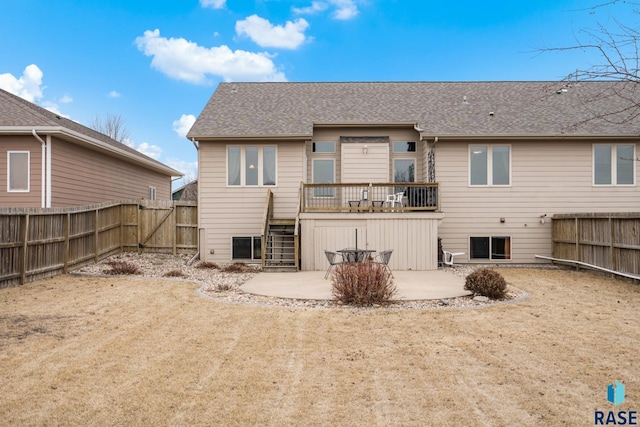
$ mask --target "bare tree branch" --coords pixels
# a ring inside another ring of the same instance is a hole
[[[123,142],[124,140],[129,138],[130,134],[129,130],[125,126],[125,121],[121,116],[108,113],[104,119],[98,116],[95,117],[90,127],[95,130],[106,135],[119,142]]]

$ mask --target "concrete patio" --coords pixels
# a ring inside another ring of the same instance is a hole
[[[241,286],[242,291],[252,294],[275,297],[296,299],[319,300],[333,299],[330,279],[324,279],[325,271],[305,271],[293,273],[260,273]],[[471,292],[464,290],[464,279],[449,272],[438,270],[431,271],[393,271],[394,281],[398,291],[395,300],[405,301],[439,299],[470,295]]]

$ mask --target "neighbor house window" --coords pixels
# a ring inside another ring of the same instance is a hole
[[[335,159],[313,159],[312,167],[313,169],[313,183],[334,184],[335,180]],[[314,197],[333,197],[336,191],[332,185],[327,187],[318,187],[314,188]]]
[[[232,237],[232,259],[237,260],[261,260],[261,236],[252,236],[250,237]]]
[[[272,186],[276,185],[276,146],[227,146],[227,184],[230,186]]]
[[[598,144],[593,146],[593,173],[595,185],[633,185],[635,182],[634,164],[635,156],[635,145],[631,144]]]
[[[415,182],[415,159],[394,159],[393,163],[394,167],[393,175],[394,177],[394,182]]]
[[[416,152],[416,143],[414,142],[393,142],[393,152]]]
[[[492,236],[490,237],[470,237],[470,259],[506,260],[507,259],[511,259],[511,241],[510,237],[498,236]]]
[[[317,153],[335,153],[335,142],[313,142],[312,145],[312,152]]]
[[[30,192],[30,151],[8,151],[8,170],[7,191],[12,192]]]
[[[152,186],[150,186],[149,189],[149,200],[156,200],[156,188]]]
[[[469,173],[470,185],[475,186],[506,186],[510,185],[510,146],[506,145],[475,145],[469,147]]]

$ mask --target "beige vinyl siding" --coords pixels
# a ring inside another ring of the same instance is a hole
[[[526,263],[540,262],[534,255],[551,255],[551,219],[552,214],[583,212],[637,212],[640,208],[640,189],[638,185],[622,187],[593,187],[592,156],[592,143],[588,141],[541,141],[496,141],[498,145],[511,144],[511,185],[507,187],[469,187],[468,152],[469,143],[465,142],[439,142],[436,151],[436,178],[439,183],[441,207],[445,217],[438,230],[445,250],[466,253],[461,257],[456,257],[457,262],[469,257],[469,236],[511,236],[512,260],[499,262]],[[474,141],[471,145],[482,145],[482,142]],[[548,215],[541,224],[543,214]],[[636,176],[639,167],[636,161]]]
[[[378,183],[389,182],[388,166],[389,162],[389,145],[376,143],[369,144],[353,143],[348,144],[342,144],[341,148],[342,154],[342,167],[341,174],[343,183]],[[366,145],[366,153],[364,152]]]
[[[377,252],[385,250],[394,250],[389,265],[392,270],[410,270],[421,271],[437,269],[437,246],[438,224],[442,217],[440,213],[404,213],[400,215],[380,213],[361,213],[356,216],[344,213],[330,215],[314,213],[316,214],[302,214],[301,218],[302,270],[323,270],[329,267],[323,250],[335,251],[345,248],[354,248],[356,244],[355,232],[358,231],[358,248],[375,250]]]
[[[270,188],[274,195],[274,218],[293,219],[296,214],[300,184],[303,175],[304,161],[304,141],[292,142],[269,142],[264,145],[276,145],[277,186],[227,186],[226,158],[228,145],[263,145],[260,142],[225,143],[200,141],[199,156],[199,225],[203,232],[203,238],[200,243],[201,258],[210,261],[224,263],[231,261],[231,245],[232,237],[240,237],[259,236],[261,232],[266,196]]]
[[[52,138],[51,148],[52,166],[51,176],[52,180],[52,206],[74,206],[118,199],[130,199],[149,198],[149,186],[156,187],[156,200],[169,200],[171,196],[171,177],[143,168],[139,165],[113,157],[91,149],[56,138]]]
[[[0,144],[0,207],[42,207],[42,151],[41,144],[33,136],[2,136]],[[30,185],[29,192],[7,192],[8,184],[8,158],[7,153],[10,151],[28,151],[30,159]]]

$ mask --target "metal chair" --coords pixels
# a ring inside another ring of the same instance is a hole
[[[326,280],[329,275],[332,268],[336,265],[338,265],[342,263],[342,261],[337,261],[338,257],[342,258],[341,255],[335,252],[325,250],[324,252],[327,259],[330,265],[324,277]]]
[[[393,250],[386,250],[379,252],[376,256],[374,262],[384,265],[387,269],[391,275],[391,277],[394,277],[392,272],[388,264],[390,260]]]

